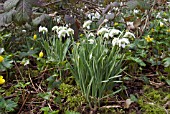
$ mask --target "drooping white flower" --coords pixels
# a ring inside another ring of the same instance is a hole
[[[119,47],[125,48],[126,45],[130,43],[128,39],[126,38],[122,38],[120,39],[119,39],[118,43]]]
[[[39,28],[39,32],[43,32],[43,34],[48,32],[48,29],[45,27],[40,26]]]
[[[162,22],[159,23],[161,28],[162,27],[164,26],[164,23]]]
[[[93,58],[92,57],[92,52],[89,56],[89,59]]]
[[[66,36],[67,32],[67,31],[63,29],[64,30],[60,30],[58,33],[58,38],[61,38]]]
[[[135,38],[135,35],[134,34],[130,32],[126,32],[123,37],[127,38],[131,38],[131,37]]]
[[[57,33],[59,33],[59,31],[63,30],[67,30],[67,27],[60,26],[59,28],[58,26]]]
[[[156,18],[162,18],[161,15],[161,13],[159,11],[158,14],[157,13]]]
[[[108,29],[103,27],[102,29],[101,27],[101,29],[97,31],[97,35],[102,35],[109,32],[109,30]]]
[[[83,29],[84,28],[90,29],[90,26],[92,22],[91,20],[87,20],[89,21],[85,21],[83,25]]]
[[[70,28],[68,28],[67,31],[67,35],[69,36],[74,34],[74,30]]]
[[[104,38],[109,39],[109,33],[105,33],[104,36]]]
[[[87,38],[94,37],[95,37],[93,33],[91,32],[90,32],[87,37]]]
[[[139,10],[134,9],[133,12],[135,14],[139,13]]]
[[[101,16],[97,11],[94,16],[96,19],[100,19]]]
[[[94,40],[92,39],[87,40],[89,41],[89,44],[94,44]]]
[[[52,26],[52,31],[57,31],[58,30],[58,26],[54,26],[53,28]]]
[[[114,46],[118,44],[119,40],[119,38],[114,38],[112,41],[112,46]]]
[[[109,36],[112,37],[115,35],[119,35],[117,34],[121,33],[121,31],[117,29],[111,29],[109,32]]]

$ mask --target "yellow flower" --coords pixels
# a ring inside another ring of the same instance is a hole
[[[30,50],[33,50],[35,48],[31,47]]]
[[[1,55],[0,58],[0,63],[3,62],[4,59]]]
[[[151,31],[152,32],[156,31],[152,28]]]
[[[170,32],[170,29],[165,30],[168,32]]]
[[[3,76],[0,76],[0,85],[5,83],[5,79],[3,79]]]
[[[145,36],[145,40],[148,42],[152,42],[153,40],[153,38],[150,38],[149,34],[146,38]]]
[[[80,34],[80,37],[83,37],[83,34]]]
[[[37,35],[35,34],[34,33],[33,40],[36,40],[37,39]]]
[[[81,44],[78,42],[75,44],[78,46]]]
[[[39,58],[42,58],[44,54],[43,54],[42,50],[39,54]]]
[[[115,21],[114,26],[118,26],[118,23],[116,22]]]

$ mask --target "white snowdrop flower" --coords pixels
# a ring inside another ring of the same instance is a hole
[[[139,10],[134,9],[133,12],[135,14],[139,13]]]
[[[128,39],[126,38],[121,38],[123,39],[119,39],[118,43],[119,47],[125,48],[126,45],[130,43]]]
[[[92,39],[87,40],[89,41],[89,44],[94,44],[94,40]]]
[[[93,33],[91,32],[90,32],[87,37],[87,38],[94,37],[95,37]]]
[[[26,33],[26,30],[22,30],[23,33]]]
[[[59,28],[58,26],[57,33],[59,33],[59,31],[63,30],[67,30],[67,27],[60,26]]]
[[[104,36],[104,38],[109,39],[109,33],[105,33]]]
[[[89,20],[85,22],[84,21],[83,28],[91,29],[90,28],[90,26],[92,22],[93,21]]]
[[[100,19],[101,16],[97,11],[94,16],[96,17],[94,18]]]
[[[54,26],[53,28],[52,26],[52,31],[57,31],[58,30],[58,26]]]
[[[67,31],[63,29],[64,30],[60,30],[58,33],[58,38],[61,38],[66,36],[67,32]]]
[[[108,22],[108,19],[104,19],[103,21],[104,23]]]
[[[164,18],[163,21],[167,22],[168,20]]]
[[[57,23],[60,23],[61,19],[61,16],[57,16]]]
[[[157,13],[156,18],[162,18],[160,12],[158,12],[158,15]]]
[[[112,46],[114,46],[118,44],[119,40],[119,38],[114,38],[112,41]]]
[[[103,27],[102,29],[101,27],[101,29],[97,31],[97,35],[102,35],[109,32],[109,30],[108,29]]]
[[[119,35],[117,34],[121,33],[121,31],[117,29],[111,29],[109,32],[109,36],[112,37],[115,35]]]
[[[113,10],[117,11],[119,8],[117,7],[113,7]]]
[[[127,38],[131,38],[131,37],[135,38],[135,35],[134,34],[130,32],[126,32],[123,37]]]
[[[86,16],[91,20],[93,18],[94,14],[95,13],[90,13]]]
[[[70,28],[68,28],[67,31],[67,35],[69,36],[74,34],[74,30]]]
[[[161,22],[159,23],[160,27],[163,27],[165,25],[163,24],[165,23]]]
[[[45,27],[40,26],[39,28],[39,32],[43,32],[43,34],[48,32],[48,29]]]

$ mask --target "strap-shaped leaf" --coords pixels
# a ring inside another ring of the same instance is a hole
[[[22,24],[26,22],[29,22],[30,18],[31,20],[32,9],[32,5],[31,0],[20,0],[19,3],[16,8],[17,13],[16,13],[15,17],[16,21],[20,24]]]
[[[20,0],[7,0],[4,4],[4,10],[7,11],[11,10],[12,8],[16,6],[19,1]]]

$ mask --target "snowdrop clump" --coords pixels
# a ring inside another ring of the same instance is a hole
[[[74,34],[74,30],[72,28],[68,28],[63,26],[59,26],[58,28],[58,26],[54,26],[52,29],[52,31],[56,32],[58,34],[58,38],[61,38],[67,36],[65,35],[70,36]]]
[[[93,13],[91,13],[87,14],[87,17],[91,20],[100,19],[101,15],[97,12]]]
[[[120,47],[125,48],[127,44],[128,45],[130,43],[128,39],[126,38],[115,38],[112,40],[112,44],[113,46],[118,45]]]

